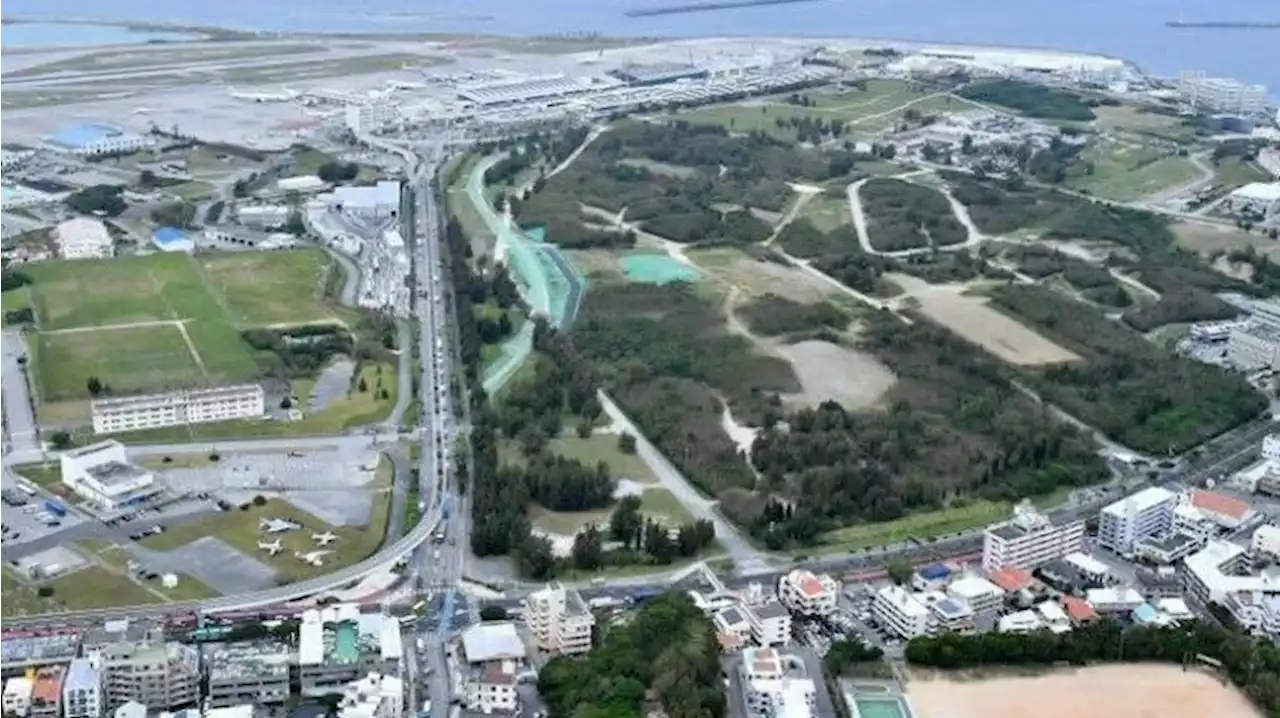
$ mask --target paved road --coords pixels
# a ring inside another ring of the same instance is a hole
[[[7,438],[14,455],[20,456],[39,451],[39,437],[28,384],[26,371],[19,361],[20,357],[29,356],[25,339],[19,330],[3,331],[3,370],[2,389],[3,409]]]
[[[721,517],[715,509],[715,502],[699,494],[682,474],[644,435],[607,394],[600,390],[597,395],[605,412],[615,424],[636,438],[637,455],[653,470],[663,487],[671,492],[696,518],[713,521],[717,538],[741,570],[750,570],[762,568],[767,564],[762,554],[733,526]]]

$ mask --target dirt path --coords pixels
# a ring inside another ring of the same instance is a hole
[[[1108,268],[1108,271],[1111,276],[1126,286],[1142,294],[1144,294],[1156,300],[1160,300],[1162,295],[1156,290],[1143,283],[1139,280],[1121,273],[1118,269]]]
[[[965,228],[967,237],[965,242],[941,247],[926,246],[908,249],[883,251],[875,249],[871,243],[867,222],[860,198],[861,187],[875,177],[868,177],[850,184],[846,189],[849,204],[860,246],[867,254],[890,258],[905,258],[917,255],[966,250],[977,246],[988,239],[973,222],[967,208],[953,196],[948,189],[928,186],[928,188],[940,193],[948,202],[957,221]],[[891,178],[919,186],[927,186],[912,181],[912,177],[920,175],[922,171],[916,171],[893,176]]]
[[[113,324],[84,327],[76,327],[44,331],[39,332],[46,335],[69,334],[91,332],[167,326],[180,326],[187,320],[183,319],[168,319],[166,320],[151,320],[117,324]]]
[[[207,377],[209,374],[200,354],[196,346],[185,327],[185,321],[181,322],[177,322],[177,327],[187,347],[192,358],[195,362],[203,375]]]
[[[762,244],[766,246],[772,246],[782,231],[795,220],[801,210],[822,190],[809,185],[791,185],[792,189],[797,193],[797,197],[788,210],[775,225],[771,234]]]

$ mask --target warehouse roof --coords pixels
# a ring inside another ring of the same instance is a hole
[[[1280,201],[1280,182],[1251,182],[1231,192],[1231,197],[1239,199],[1254,200],[1267,202]]]
[[[525,657],[525,650],[513,623],[509,622],[492,622],[473,626],[464,631],[462,636],[464,653],[469,663],[481,663],[502,659],[521,658]]]

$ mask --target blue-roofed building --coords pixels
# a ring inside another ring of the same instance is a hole
[[[183,231],[174,227],[162,227],[153,231],[152,238],[152,243],[158,250],[168,252],[184,252],[191,253],[194,249],[194,241]]]
[[[129,132],[112,125],[96,123],[79,123],[61,127],[43,138],[44,145],[51,150],[76,154],[82,156],[99,156],[131,153],[152,147],[155,143],[153,138]]]

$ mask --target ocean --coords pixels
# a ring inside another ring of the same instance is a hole
[[[1173,75],[1183,69],[1202,69],[1210,73],[1268,85],[1273,95],[1280,94],[1280,31],[1179,29],[1165,27],[1166,20],[1208,21],[1280,21],[1280,0],[892,0],[817,0],[811,3],[743,8],[711,12],[630,18],[624,14],[630,9],[678,4],[684,0],[366,0],[278,0],[269,4],[225,2],[173,2],[169,0],[98,0],[88,14],[81,0],[6,0],[3,10],[7,16],[37,19],[78,19],[167,23],[266,31],[385,33],[398,32],[477,33],[516,35],[591,33],[614,36],[673,36],[742,35],[843,36],[1051,48],[1108,54],[1127,59],[1156,74]],[[21,26],[8,25],[0,42],[21,44]]]

